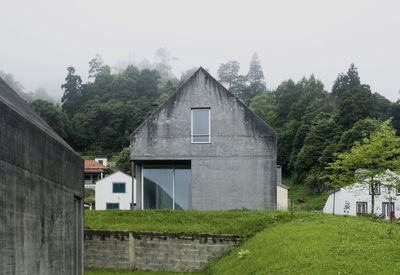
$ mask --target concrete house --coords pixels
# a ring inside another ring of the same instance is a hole
[[[180,209],[222,210],[233,209],[275,209],[277,204],[276,132],[228,91],[205,70],[200,68],[162,105],[151,114],[131,135],[131,159],[137,182],[137,209],[161,208]]]
[[[96,210],[117,209],[127,210],[131,209],[133,200],[136,203],[136,199],[134,198],[135,190],[132,189],[132,182],[135,189],[136,183],[132,181],[132,177],[120,171],[118,171],[96,182],[95,191],[96,204],[95,208]]]
[[[4,81],[0,78],[0,274],[41,274],[45,275],[60,274],[83,274],[82,256],[83,238],[83,212],[82,202],[83,194],[83,161],[64,140],[57,135]]]

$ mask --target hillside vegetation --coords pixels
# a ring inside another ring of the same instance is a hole
[[[382,122],[392,117],[392,124],[396,131],[400,130],[400,104],[392,102],[371,89],[368,84],[362,82],[355,64],[351,64],[347,72],[338,74],[331,91],[327,91],[317,76],[312,75],[296,80],[288,79],[283,81],[272,90],[265,79],[258,56],[254,54],[247,74],[241,75],[239,62],[231,61],[221,64],[215,76],[228,89],[277,132],[278,164],[282,166],[284,175],[292,177],[296,184],[305,184],[314,195],[326,190],[325,181],[320,179],[326,172],[325,167],[336,159],[336,154],[346,152],[358,141],[378,129]],[[75,150],[85,154],[117,154],[129,145],[129,136],[151,113],[152,104],[162,104],[195,70],[190,68],[179,80],[171,74],[171,67],[167,64],[157,64],[150,69],[141,69],[132,65],[115,70],[103,62],[99,55],[89,61],[89,81],[84,82],[73,66],[68,68],[64,84],[60,83],[64,91],[61,108],[43,100],[33,101],[31,105],[39,115],[67,141]]]

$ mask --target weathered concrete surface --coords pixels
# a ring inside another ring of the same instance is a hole
[[[74,274],[74,257],[77,250],[77,260],[78,274],[83,274],[82,254],[83,238],[82,209],[80,205],[77,220],[78,224],[74,223],[74,199],[83,199],[83,160],[36,114],[25,103],[17,94],[10,89],[4,81],[0,79],[0,274]],[[74,249],[74,226],[77,226],[78,248]]]
[[[119,231],[97,230],[85,230],[84,257],[84,264],[86,268],[109,269],[130,269],[155,270],[186,271],[195,271],[202,270],[209,261],[218,257],[236,247],[243,239],[243,237],[228,235],[196,234],[182,234],[147,232]]]
[[[136,163],[137,193],[137,204],[139,209],[142,205],[141,196],[141,164],[150,161],[154,164],[158,161],[187,160],[191,162],[192,176],[192,208],[207,210],[216,209],[220,210],[241,208],[254,209],[276,209],[276,160],[277,152],[275,131],[270,127],[230,93],[201,67],[192,77],[179,88],[177,92],[153,113],[131,136],[131,159]],[[207,144],[191,144],[191,108],[210,108],[211,120],[211,142]]]

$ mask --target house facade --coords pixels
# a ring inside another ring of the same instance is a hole
[[[277,148],[276,147],[276,132],[228,91],[205,70],[200,68],[162,105],[151,114],[131,135],[131,157],[134,174],[137,180],[137,208],[142,209],[164,208],[175,209],[225,210],[230,209],[276,209],[277,184],[276,165]]]
[[[132,177],[120,171],[118,171],[96,182],[95,193],[95,202],[96,200],[95,208],[96,210],[117,209],[128,210],[133,208],[132,202],[135,203],[136,201],[135,197],[136,181],[132,181]],[[134,188],[132,189],[132,183]]]
[[[82,254],[83,240],[83,161],[78,154],[41,119],[4,81],[0,78],[0,231],[0,274],[41,274],[45,275],[62,274],[69,275],[83,274]]]
[[[108,167],[100,163],[95,160],[84,160],[84,178],[85,188],[95,188],[95,185],[97,181],[102,179],[108,175],[112,173],[112,170]]]
[[[105,155],[96,155],[95,157],[95,161],[107,167],[108,167],[108,157]]]
[[[323,209],[323,213],[330,213],[341,214],[354,215],[352,216],[370,214],[372,210],[372,204],[371,191],[368,185],[362,185],[357,183],[350,186],[345,187],[335,191],[336,192],[331,192]],[[374,202],[374,213],[379,216],[381,216],[386,219],[390,219],[390,212],[393,211],[396,218],[400,218],[400,190],[393,188],[389,189],[384,186],[379,186],[379,189],[375,191]]]

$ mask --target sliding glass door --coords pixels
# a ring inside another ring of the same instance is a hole
[[[143,206],[144,209],[179,209],[186,210],[191,208],[191,173],[190,166],[168,166],[160,165],[158,166],[143,166],[143,173]]]

